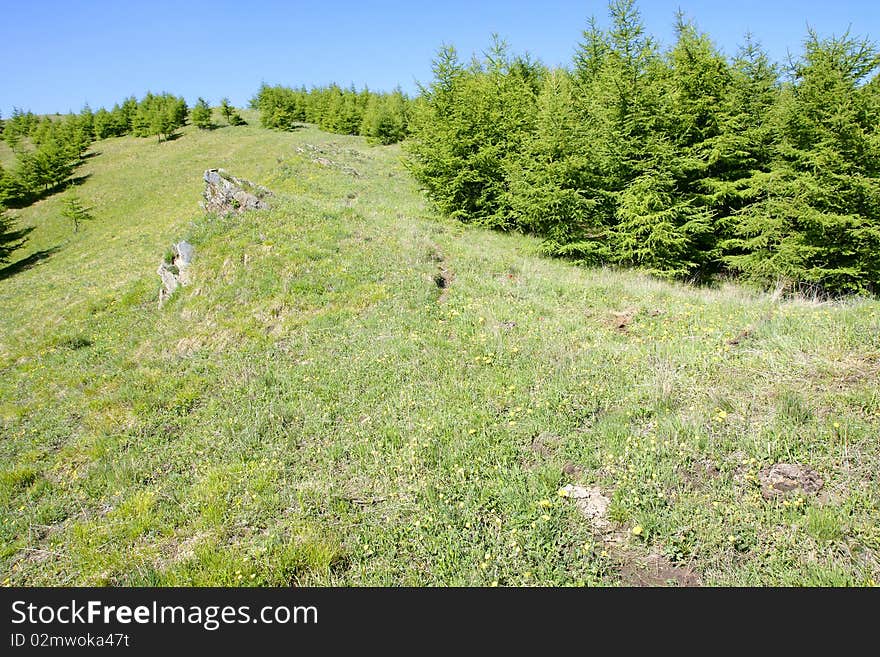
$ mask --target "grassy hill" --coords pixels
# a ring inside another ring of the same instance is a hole
[[[250,126],[203,132],[188,128],[172,142],[124,137],[95,143],[76,191],[96,216],[77,234],[60,214],[60,195],[15,213],[35,229],[19,263],[0,270],[0,579],[4,584],[215,585],[603,585],[652,583],[858,585],[880,582],[880,303],[869,299],[832,302],[758,294],[732,285],[707,290],[659,282],[636,273],[584,269],[540,257],[532,238],[488,232],[439,218],[428,208],[401,163],[400,147],[368,147],[361,138],[328,135],[310,127],[287,134]],[[226,219],[207,217],[199,208],[203,170],[220,166],[274,190],[273,208]],[[184,238],[196,245],[193,282],[157,309],[157,264],[172,242]],[[765,499],[758,479],[776,462],[810,466],[823,481],[820,491]],[[560,490],[568,484],[598,487],[611,501],[600,527]]]

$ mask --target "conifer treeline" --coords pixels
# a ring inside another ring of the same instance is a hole
[[[880,281],[880,53],[869,41],[849,36],[825,38],[809,32],[801,56],[784,72],[749,38],[734,58],[725,57],[705,34],[679,14],[676,43],[663,51],[645,30],[634,0],[611,0],[608,29],[591,20],[569,68],[552,70],[526,57],[514,56],[498,39],[483,58],[462,64],[453,48],[442,48],[434,62],[432,82],[412,104],[407,145],[412,171],[442,211],[461,220],[527,231],[543,237],[547,252],[597,264],[634,265],[666,277],[706,280],[728,271],[765,284],[781,277],[835,291],[878,291]]]
[[[408,131],[408,113],[409,98],[398,89],[390,93],[377,93],[365,89],[358,91],[353,87],[344,89],[335,84],[325,87],[307,89],[303,86],[297,89],[263,84],[251,102],[251,107],[260,111],[261,122],[264,127],[288,130],[294,128],[298,122],[312,123],[327,131],[340,134],[361,135],[373,143],[390,144],[403,140]]]
[[[160,139],[169,137],[175,130],[185,124],[188,110],[185,100],[168,93],[158,94],[147,93],[140,101],[132,97],[108,110],[101,108],[95,113],[87,106],[78,114],[39,117],[31,112],[26,112],[16,109],[3,123],[2,137],[16,154],[16,166],[8,171],[0,170],[0,205],[22,205],[30,202],[67,181],[93,141],[130,134],[142,137],[156,136]]]

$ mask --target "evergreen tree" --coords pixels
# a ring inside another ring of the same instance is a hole
[[[708,194],[705,178],[711,175],[708,143],[721,135],[723,102],[728,92],[730,76],[726,60],[714,47],[707,35],[701,33],[679,13],[677,23],[677,43],[668,55],[665,65],[654,72],[653,85],[661,90],[658,115],[646,131],[643,140],[645,147],[642,171],[620,194],[615,244],[619,262],[641,266],[660,276],[707,278],[716,267],[718,257],[716,220],[720,211],[719,200]]]
[[[74,228],[74,232],[78,232],[81,225],[85,222],[93,219],[90,208],[86,208],[77,195],[71,195],[61,201],[63,202],[62,216],[71,220]]]
[[[228,98],[224,98],[221,100],[220,109],[222,114],[230,126],[236,126],[247,125],[246,121],[243,118],[229,102]]]
[[[4,207],[12,196],[12,192],[11,177],[0,164],[0,207]]]
[[[191,119],[193,124],[200,129],[208,130],[213,128],[211,109],[207,101],[200,97],[191,111]]]
[[[145,137],[150,136],[157,136],[159,143],[164,138],[170,137],[176,129],[184,125],[188,111],[185,100],[166,93],[155,95],[148,92],[142,100],[136,104],[136,108],[132,120],[132,131],[135,136]]]
[[[225,97],[221,99],[220,106],[220,110],[227,122],[231,124],[231,120],[235,110],[230,104],[228,98]]]
[[[535,131],[525,143],[521,157],[515,159],[509,168],[511,213],[517,226],[544,238],[544,250],[550,254],[572,256],[587,262],[598,263],[608,260],[607,228],[612,199],[602,191],[602,182],[592,167],[592,160],[573,101],[575,82],[566,70],[553,70],[546,76],[537,101],[538,111]]]
[[[880,66],[880,54],[869,41],[845,35],[823,39],[811,31],[805,44],[805,55],[792,66],[793,81],[780,96],[776,109],[780,140],[775,149],[771,172],[755,174],[751,183],[759,196],[739,213],[732,246],[742,253],[726,257],[732,267],[763,283],[781,277],[836,291],[876,290],[880,279],[880,116],[872,84],[865,84]]]
[[[406,98],[399,89],[389,95],[383,96],[375,94],[370,94],[365,107],[359,133],[366,137],[370,143],[391,144],[401,141],[405,137],[407,128],[407,121]]]
[[[446,47],[440,50],[433,64],[435,78],[430,88],[422,90],[423,101],[416,105],[412,122],[413,140],[408,146],[410,170],[425,187],[429,196],[444,214],[470,222],[477,222],[502,228],[511,227],[509,181],[506,171],[514,162],[534,128],[537,94],[545,71],[541,65],[526,58],[512,57],[506,44],[495,36],[493,45],[481,61],[475,59],[467,69],[459,62],[454,48]]]

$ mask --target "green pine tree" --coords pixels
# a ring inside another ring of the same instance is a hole
[[[213,128],[212,115],[211,109],[207,101],[200,97],[191,111],[190,116],[193,125],[203,130],[209,130]]]
[[[77,195],[70,195],[62,200],[63,208],[61,214],[72,222],[74,228],[74,232],[78,232],[81,225],[85,222],[93,219],[90,208],[85,207]]]
[[[731,267],[764,284],[782,278],[836,292],[876,291],[880,282],[880,116],[874,91],[880,54],[869,41],[849,36],[821,38],[811,30],[805,44],[805,53],[792,70],[794,81],[783,90],[775,109],[779,143],[775,146],[771,170],[754,174],[749,182],[757,198],[738,214],[735,235],[728,246],[739,253],[726,257]]]

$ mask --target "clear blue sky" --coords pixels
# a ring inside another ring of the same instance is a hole
[[[226,95],[237,105],[245,105],[262,81],[292,85],[336,82],[387,90],[398,84],[411,93],[416,82],[430,79],[430,60],[442,42],[454,44],[464,56],[485,49],[492,31],[501,34],[517,52],[528,51],[548,64],[567,64],[590,14],[606,19],[606,0],[555,1],[477,0],[303,2],[272,0],[131,1],[127,0],[0,0],[0,113],[7,117],[14,106],[40,113],[78,111],[87,101],[94,109],[146,91],[169,91],[186,97],[190,104],[200,95],[215,104]],[[798,52],[808,23],[823,34],[841,33],[851,25],[854,33],[880,39],[880,11],[877,0],[641,0],[640,7],[649,30],[665,44],[670,43],[675,10],[680,6],[725,52],[733,53],[747,30],[753,33],[776,60],[784,58],[787,51]]]

